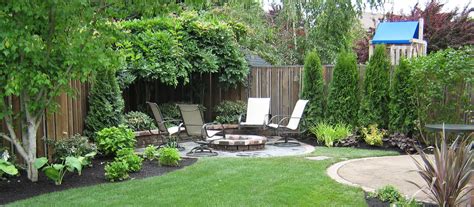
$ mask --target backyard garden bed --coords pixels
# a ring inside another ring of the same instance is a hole
[[[80,176],[74,173],[68,173],[65,177],[62,185],[56,185],[50,180],[49,180],[41,172],[39,177],[38,182],[34,183],[28,180],[25,173],[23,173],[18,177],[12,177],[7,180],[0,180],[0,205],[15,201],[28,198],[42,194],[80,187],[95,185],[105,183],[110,183],[105,179],[104,172],[104,167],[106,163],[112,161],[110,158],[99,158],[94,160],[93,161],[93,167],[87,167],[82,171],[82,175]],[[172,167],[160,166],[157,161],[144,161],[141,171],[134,173],[130,173],[130,179],[140,179],[155,176],[159,176],[185,167],[193,164],[198,160],[193,158],[185,158],[180,161],[180,167]]]
[[[365,197],[367,205],[370,207],[390,207],[390,203],[388,202],[384,202],[377,198],[371,197],[370,197],[368,193],[365,193]],[[422,203],[422,206],[425,207],[436,207],[439,205],[428,203]]]

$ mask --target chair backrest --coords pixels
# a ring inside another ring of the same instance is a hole
[[[248,124],[257,125],[263,125],[267,123],[268,123],[269,116],[268,115],[270,111],[270,98],[248,98],[246,121],[244,121]]]
[[[161,112],[158,105],[156,103],[150,102],[146,102],[149,106],[151,109],[155,119],[156,125],[157,123],[158,129],[162,132],[167,132],[167,129],[164,123],[164,120]]]
[[[288,123],[287,128],[294,130],[296,130],[298,127],[301,119],[303,115],[304,110],[308,102],[308,100],[298,100],[291,115],[291,117]]]
[[[186,129],[187,134],[190,136],[201,136],[202,128],[204,124],[203,114],[198,105],[194,104],[178,104],[179,109]]]

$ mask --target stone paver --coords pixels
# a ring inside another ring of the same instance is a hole
[[[387,185],[393,185],[408,197],[414,197],[419,200],[432,202],[426,194],[420,191],[418,187],[408,181],[416,183],[421,186],[426,186],[424,181],[415,170],[417,170],[415,163],[409,155],[403,155],[401,156],[378,157],[372,158],[366,158],[344,161],[336,164],[328,168],[328,175],[340,183],[361,187],[366,191],[373,191]],[[417,159],[421,158],[418,156],[413,156]]]
[[[279,147],[268,144],[265,145],[265,149],[261,150],[251,151],[224,151],[214,150],[219,153],[217,157],[272,157],[287,156],[302,155],[307,154],[313,152],[315,148],[312,146],[301,142],[301,146],[291,147]],[[193,142],[185,142],[179,144],[185,148],[185,150],[180,152],[182,157],[187,155],[185,154],[195,147],[199,145]]]

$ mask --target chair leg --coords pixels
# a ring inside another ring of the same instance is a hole
[[[217,156],[218,154],[219,153],[215,152],[207,145],[200,144],[199,146],[195,147],[192,149],[186,154],[189,156],[198,156],[196,157],[203,156]]]

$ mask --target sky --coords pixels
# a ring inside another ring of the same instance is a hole
[[[373,12],[382,13],[388,12],[393,10],[395,14],[400,14],[400,11],[403,11],[403,13],[409,13],[413,7],[418,1],[423,9],[425,5],[427,5],[425,4],[431,0],[384,0],[389,3],[385,3],[382,10],[377,11],[373,11]],[[473,0],[438,0],[442,3],[445,3],[444,9],[448,11],[453,9],[457,7],[461,9],[467,4],[470,3],[470,7],[474,6]],[[279,4],[281,4],[281,0],[262,0],[263,2],[263,6],[266,11],[268,11],[272,2]],[[370,11],[372,10],[368,9],[366,10]]]

